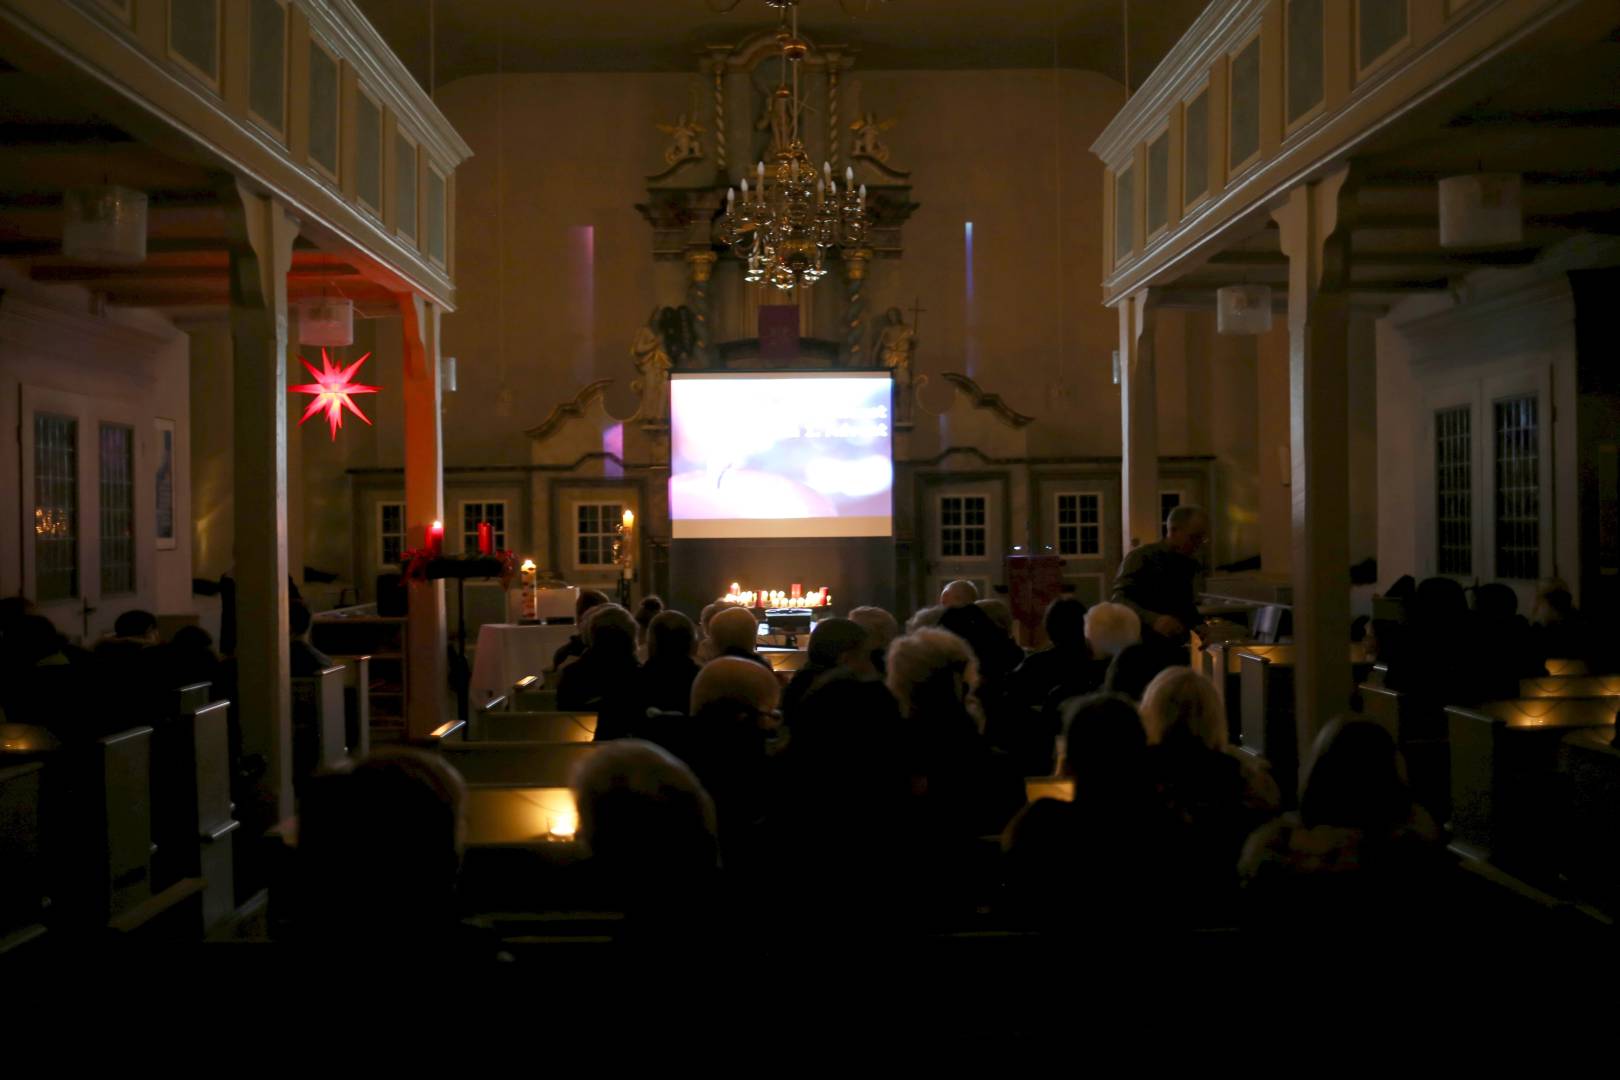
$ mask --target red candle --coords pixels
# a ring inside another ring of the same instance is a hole
[[[477,527],[478,531],[478,547],[480,555],[494,555],[494,545],[493,526],[487,522],[480,522]]]
[[[434,521],[429,527],[427,537],[427,544],[430,554],[435,557],[441,556],[443,550],[444,528],[442,522]]]

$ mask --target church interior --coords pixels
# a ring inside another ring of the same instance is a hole
[[[1620,281],[1620,6],[1597,0],[0,0],[0,427],[0,711],[0,970],[156,956],[229,964],[443,962],[469,972],[597,975],[626,956],[746,954],[757,945],[916,949],[924,964],[1024,980],[1037,966],[1151,937],[1195,968],[1320,936],[1417,951],[1504,942],[1567,958],[1613,947],[1620,883],[1620,384],[1604,290]]]

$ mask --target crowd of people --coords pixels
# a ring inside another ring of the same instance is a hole
[[[651,925],[718,923],[722,912],[770,910],[772,918],[884,926],[954,921],[988,906],[1008,923],[1062,933],[1100,925],[1281,927],[1331,913],[1382,926],[1441,896],[1448,864],[1437,823],[1412,799],[1397,746],[1382,726],[1351,716],[1330,718],[1310,756],[1296,812],[1281,813],[1296,778],[1271,776],[1265,762],[1228,745],[1227,715],[1211,683],[1191,668],[1181,639],[1194,615],[1156,584],[1158,609],[1128,593],[1091,606],[1063,596],[1045,610],[1043,648],[1021,648],[1007,606],[959,580],[905,624],[875,606],[817,622],[802,667],[784,680],[757,651],[758,623],[750,609],[711,604],[696,621],[649,596],[633,612],[588,589],[579,594],[577,634],[554,657],[558,708],[597,713],[596,748],[572,778],[591,894]],[[455,947],[466,787],[442,757],[409,748],[386,748],[303,789],[298,854],[305,899],[301,932],[316,940],[354,925],[361,910],[381,933],[440,930]],[[130,611],[89,651],[75,647],[23,601],[0,601],[0,706],[11,720],[39,720],[68,738],[131,726],[134,689],[208,682],[228,698],[234,670],[196,626],[160,643],[152,615]],[[1580,617],[1555,588],[1545,601],[1556,616],[1534,631],[1513,610],[1511,590],[1482,587],[1471,610],[1456,584],[1436,579],[1410,589],[1407,620],[1368,627],[1394,685],[1461,701],[1498,692],[1487,680],[1532,673],[1546,637],[1571,633]],[[310,612],[295,601],[290,620],[293,673],[308,674],[330,663],[307,642]],[[1058,777],[1073,797],[1026,798],[1026,777]],[[1179,575],[1184,554],[1168,549],[1145,560],[1136,575],[1151,582],[1156,559]],[[1463,661],[1485,643],[1501,646],[1492,664]]]

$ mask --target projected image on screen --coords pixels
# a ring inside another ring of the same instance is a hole
[[[890,377],[886,373],[869,375],[678,374],[671,381],[672,470],[669,489],[674,538],[843,537],[890,535],[892,478]]]

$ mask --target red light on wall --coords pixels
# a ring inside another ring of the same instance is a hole
[[[326,349],[322,347],[321,354],[324,370],[318,371],[306,360],[300,356],[300,361],[315,379],[316,383],[291,386],[289,391],[315,395],[305,410],[299,422],[300,426],[318,412],[324,412],[334,441],[342,423],[342,415],[345,407],[370,426],[371,420],[351,401],[351,395],[377,393],[382,387],[356,383],[352,381],[358,369],[370,356],[369,352],[348,366],[335,366],[330,359]]]

